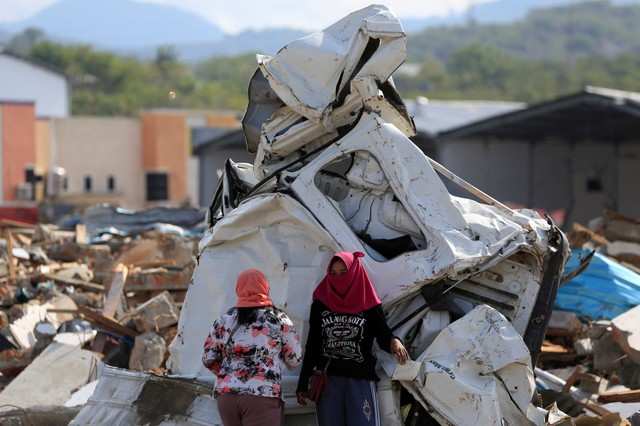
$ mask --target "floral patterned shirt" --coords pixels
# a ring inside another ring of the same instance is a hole
[[[230,393],[272,397],[281,397],[281,374],[283,365],[289,368],[295,368],[302,362],[302,352],[300,342],[292,322],[284,312],[274,308],[259,308],[256,313],[256,320],[249,325],[239,326],[231,338],[230,337],[237,324],[237,308],[232,308],[214,323],[204,345],[203,364],[216,375],[215,395]]]

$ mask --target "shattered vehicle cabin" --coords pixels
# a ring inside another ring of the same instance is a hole
[[[173,375],[206,384],[215,379],[201,364],[202,345],[212,321],[235,302],[234,283],[240,271],[255,266],[266,273],[275,305],[288,311],[302,337],[306,335],[312,293],[333,253],[342,250],[366,252],[364,261],[380,295],[390,326],[404,341],[413,361],[401,366],[380,350],[378,393],[383,424],[502,425],[545,424],[545,411],[531,404],[535,390],[533,370],[568,253],[566,238],[551,221],[530,210],[513,210],[495,200],[429,158],[409,139],[416,131],[390,76],[406,57],[406,36],[398,19],[383,6],[371,6],[351,14],[323,31],[290,43],[273,56],[258,56],[258,68],[249,84],[249,104],[243,122],[248,151],[256,153],[255,165],[228,161],[209,213],[209,228],[201,242],[198,263],[183,308],[168,364]],[[283,379],[288,424],[314,424],[313,408],[298,406],[295,400],[296,371]],[[94,395],[78,418],[90,422],[107,405],[98,399],[120,374],[122,382],[131,378],[110,368],[108,380],[101,380]],[[449,187],[467,195],[463,197],[450,194]],[[187,410],[195,418],[196,404]],[[182,424],[204,424],[184,419]]]

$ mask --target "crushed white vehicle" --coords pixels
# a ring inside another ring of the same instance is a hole
[[[386,354],[379,352],[379,396],[383,425],[545,425],[545,412],[531,404],[535,389],[532,362],[539,352],[568,253],[566,238],[552,222],[529,210],[512,210],[485,194],[424,155],[409,139],[416,131],[390,76],[406,58],[406,36],[398,19],[384,6],[371,6],[351,14],[325,30],[290,43],[273,56],[258,56],[258,68],[249,85],[249,104],[243,123],[248,150],[257,154],[254,165],[228,161],[209,213],[209,229],[201,242],[198,264],[181,313],[177,336],[170,348],[169,369],[183,387],[185,379],[204,386],[215,379],[201,364],[202,344],[212,321],[235,302],[234,283],[239,272],[253,266],[265,272],[271,284],[274,303],[288,312],[302,336],[306,335],[311,295],[333,253],[338,250],[365,251],[364,261],[377,288],[393,332],[404,339],[414,361],[400,367]],[[136,422],[136,410],[121,400],[140,398],[145,385],[123,385],[130,393],[116,392],[119,373],[123,383],[138,383],[140,374],[110,369],[101,382],[74,424],[92,424],[92,418],[120,425],[118,418]],[[183,413],[154,414],[166,424],[207,424],[218,421],[212,399],[201,390],[191,392],[193,403],[182,402]],[[294,395],[297,375],[295,371],[284,377],[287,424],[315,424],[312,408],[297,406]],[[447,188],[465,189],[467,197],[453,196]],[[399,406],[410,405],[409,414]]]

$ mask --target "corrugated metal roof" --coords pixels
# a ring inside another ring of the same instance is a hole
[[[432,135],[477,121],[505,113],[525,108],[527,104],[516,102],[488,101],[476,101],[458,100],[454,101],[442,100],[430,100],[420,97],[415,100],[406,101],[405,103],[410,114],[414,117],[414,121],[418,132]]]
[[[585,93],[593,94],[624,102],[628,101],[640,104],[640,93],[636,92],[627,91],[593,86],[586,86],[584,90]]]
[[[582,90],[576,93],[558,97],[554,99],[503,113],[461,124],[460,126],[440,130],[437,137],[447,139],[473,136],[481,133],[485,134],[494,133],[502,129],[522,127],[527,123],[533,123],[539,128],[545,125],[550,128],[561,124],[553,121],[563,120],[564,115],[571,113],[586,116],[588,111],[593,110],[598,119],[587,117],[586,119],[592,126],[603,125],[606,112],[620,116],[640,118],[640,93],[592,86],[587,86]],[[568,127],[577,127],[575,116]]]
[[[36,61],[32,59],[23,57],[8,51],[0,50],[0,55],[12,60],[19,62],[25,63],[31,66],[41,69],[41,70],[55,75],[67,81],[69,80],[66,75],[62,71],[44,63]]]

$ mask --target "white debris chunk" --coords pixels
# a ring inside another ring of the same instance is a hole
[[[521,337],[505,317],[492,308],[485,305],[478,307],[443,330],[433,343],[418,360],[423,366],[423,373],[407,386],[410,391],[426,399],[448,421],[456,425],[480,424],[484,425],[529,424],[536,419],[528,419],[527,414],[535,386],[529,353]]]

